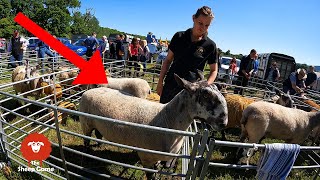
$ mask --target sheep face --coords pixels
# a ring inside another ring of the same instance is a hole
[[[276,103],[281,105],[285,107],[288,107],[293,108],[293,100],[292,100],[290,95],[286,94],[281,94],[278,96],[280,96],[279,98],[276,102]]]
[[[219,130],[223,129],[227,125],[228,119],[228,113],[226,100],[215,85],[208,85],[206,81],[202,81],[191,83],[185,80],[181,79],[177,76],[175,76],[177,81],[180,86],[184,87],[185,90],[188,91],[191,96],[192,102],[190,102],[190,105],[194,114],[192,116],[196,118],[206,122],[216,129]]]

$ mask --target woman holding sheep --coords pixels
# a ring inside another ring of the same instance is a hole
[[[157,92],[160,96],[160,102],[165,103],[169,102],[177,94],[183,89],[178,86],[174,78],[174,73],[185,79],[192,81],[196,81],[190,77],[192,72],[196,73],[198,69],[203,71],[206,62],[208,62],[210,69],[210,73],[208,79],[208,84],[212,84],[216,78],[218,69],[217,62],[218,56],[216,44],[207,36],[209,27],[211,23],[214,16],[211,10],[208,6],[203,6],[197,10],[196,14],[192,15],[193,23],[193,27],[185,31],[177,32],[173,37],[169,46],[168,54],[164,62],[161,70],[159,79],[157,87]],[[165,84],[163,87],[163,81],[166,74]]]

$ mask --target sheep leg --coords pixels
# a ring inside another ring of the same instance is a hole
[[[225,141],[226,139],[225,130],[223,130],[225,129],[221,130],[221,136],[222,136],[221,140]]]
[[[103,140],[102,139],[102,137],[103,137],[101,133],[96,129],[94,129],[96,138],[99,139]],[[103,144],[99,142],[98,141],[98,146],[101,146]]]
[[[91,136],[93,129],[93,128],[88,129],[84,128],[83,129],[83,134],[86,136],[92,137]],[[88,139],[84,139],[84,146],[85,150],[84,151],[88,152],[90,144],[90,140]]]

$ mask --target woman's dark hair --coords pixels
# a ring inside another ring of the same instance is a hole
[[[131,44],[133,44],[134,46],[135,42],[138,42],[137,38],[133,38]]]
[[[210,7],[206,6],[202,6],[204,7],[199,8],[194,16],[196,17],[194,18],[197,18],[201,15],[207,16],[213,18],[214,18],[214,15]]]

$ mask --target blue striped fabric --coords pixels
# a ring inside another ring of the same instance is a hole
[[[288,176],[295,161],[300,151],[300,146],[296,144],[289,144],[276,143],[272,144],[266,144],[266,146],[263,154],[260,158],[257,168],[257,176],[256,174],[257,179],[262,180],[285,180],[287,176]]]

